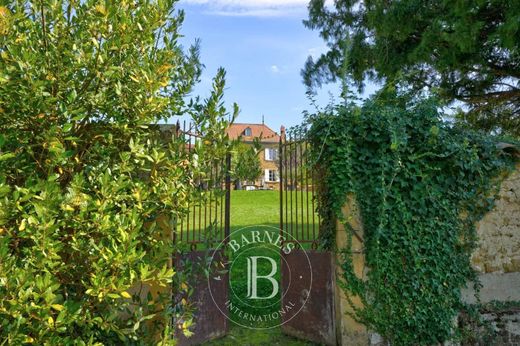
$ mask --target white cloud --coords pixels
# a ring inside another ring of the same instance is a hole
[[[180,4],[202,5],[206,7],[209,13],[217,15],[228,16],[244,16],[267,17],[302,15],[306,13],[307,9],[308,0],[182,0]]]
[[[281,72],[279,67],[276,65],[272,65],[270,69],[272,73],[277,74]]]

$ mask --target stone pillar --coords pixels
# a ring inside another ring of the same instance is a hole
[[[356,346],[370,345],[369,333],[364,325],[359,323],[348,314],[353,311],[351,304],[348,302],[346,293],[338,284],[335,289],[337,338],[339,344],[345,346],[349,345]],[[357,234],[352,237],[353,268],[358,278],[365,278],[365,258],[362,250],[363,248],[363,227],[359,210],[353,195],[349,195],[343,208],[342,212],[347,221]],[[347,231],[341,222],[337,222],[336,233],[336,244],[338,249],[346,248],[348,241],[348,236]],[[338,280],[342,277],[341,261],[342,261],[340,254],[337,254],[336,273]],[[361,299],[357,296],[348,296],[355,307],[362,307]]]

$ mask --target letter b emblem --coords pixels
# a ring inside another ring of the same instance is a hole
[[[252,299],[269,299],[275,297],[279,290],[279,283],[273,278],[277,271],[277,263],[272,258],[264,256],[252,256],[247,258],[247,273],[248,277],[247,284],[247,298]],[[259,297],[257,290],[257,284],[259,279],[265,279],[269,281],[272,286],[272,290],[270,295],[265,297]],[[271,265],[271,272],[267,275],[258,275],[257,271],[258,263],[258,259],[263,259],[268,261]]]

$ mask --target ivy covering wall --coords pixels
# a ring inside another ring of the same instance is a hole
[[[441,119],[436,102],[432,100],[413,102],[398,98],[391,101],[366,101],[363,106],[345,105],[334,107],[312,117],[309,139],[313,144],[314,158],[322,175],[320,212],[325,219],[336,218],[344,222],[351,238],[352,233],[342,216],[341,209],[349,193],[355,195],[361,214],[364,230],[364,253],[368,270],[363,280],[354,274],[349,247],[342,250],[344,276],[341,283],[349,296],[360,296],[364,308],[354,308],[354,318],[385,337],[394,345],[433,345],[456,336],[453,320],[463,306],[460,289],[468,282],[476,280],[476,275],[470,265],[470,255],[476,244],[475,223],[493,207],[494,197],[501,180],[514,165],[514,159],[512,155],[497,148],[498,139],[456,128]],[[332,246],[335,233],[334,221],[323,225],[322,242],[325,248]]]

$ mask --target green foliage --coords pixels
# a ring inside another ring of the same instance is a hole
[[[342,249],[344,275],[342,284],[350,297],[358,296],[364,304],[364,308],[355,308],[354,317],[385,337],[394,345],[429,345],[439,343],[453,336],[453,319],[462,307],[460,289],[476,277],[470,265],[470,255],[476,244],[475,224],[492,207],[501,175],[512,167],[512,157],[496,148],[496,139],[460,129],[441,121],[435,101],[411,102],[404,98],[387,98],[378,101],[369,100],[362,106],[349,105],[332,108],[314,117],[309,135],[313,145],[315,158],[323,174],[323,192],[320,211],[327,217],[333,216],[345,223],[350,241],[354,232],[340,211],[349,193],[355,195],[360,210],[364,229],[363,249],[368,269],[366,281],[356,276],[353,269],[351,248]],[[334,224],[324,230],[329,242],[334,238]]]
[[[193,178],[203,176],[206,164],[226,150],[226,112],[223,106],[224,70],[217,72],[211,97],[201,103],[198,99],[186,105],[186,99],[201,70],[195,45],[186,54],[177,43],[183,13],[175,13],[174,0],[140,1],[136,2],[64,1],[0,1],[0,47],[0,297],[0,339],[2,344],[76,345],[173,343],[170,325],[172,315],[185,330],[190,324],[188,311],[171,311],[170,287],[174,272],[168,262],[174,247],[170,235],[177,219],[186,212],[190,201],[198,193]],[[199,160],[192,160],[181,137],[160,134],[156,128],[147,126],[180,114],[190,114],[202,130],[202,141],[213,144],[194,148]],[[163,288],[160,294],[143,294],[137,285]]]
[[[395,1],[372,1],[343,0],[335,1],[334,7],[325,7],[325,0],[312,0],[309,5],[309,19],[304,23],[311,29],[319,30],[322,37],[328,44],[329,50],[315,61],[310,57],[303,72],[304,80],[309,87],[319,86],[323,83],[347,78],[354,81],[361,90],[366,79],[379,81],[390,85],[401,84],[405,89],[410,87],[419,94],[426,90],[449,102],[459,101],[467,105],[470,112],[461,112],[459,120],[476,128],[492,131],[502,131],[520,137],[520,64],[520,3],[513,1],[502,0],[482,1],[425,1],[417,0]]]
[[[245,181],[253,182],[261,176],[262,170],[259,155],[261,148],[259,141],[256,138],[252,145],[250,145],[240,142],[238,142],[232,157],[232,165],[233,169],[232,176],[232,180],[239,182],[247,182]]]

